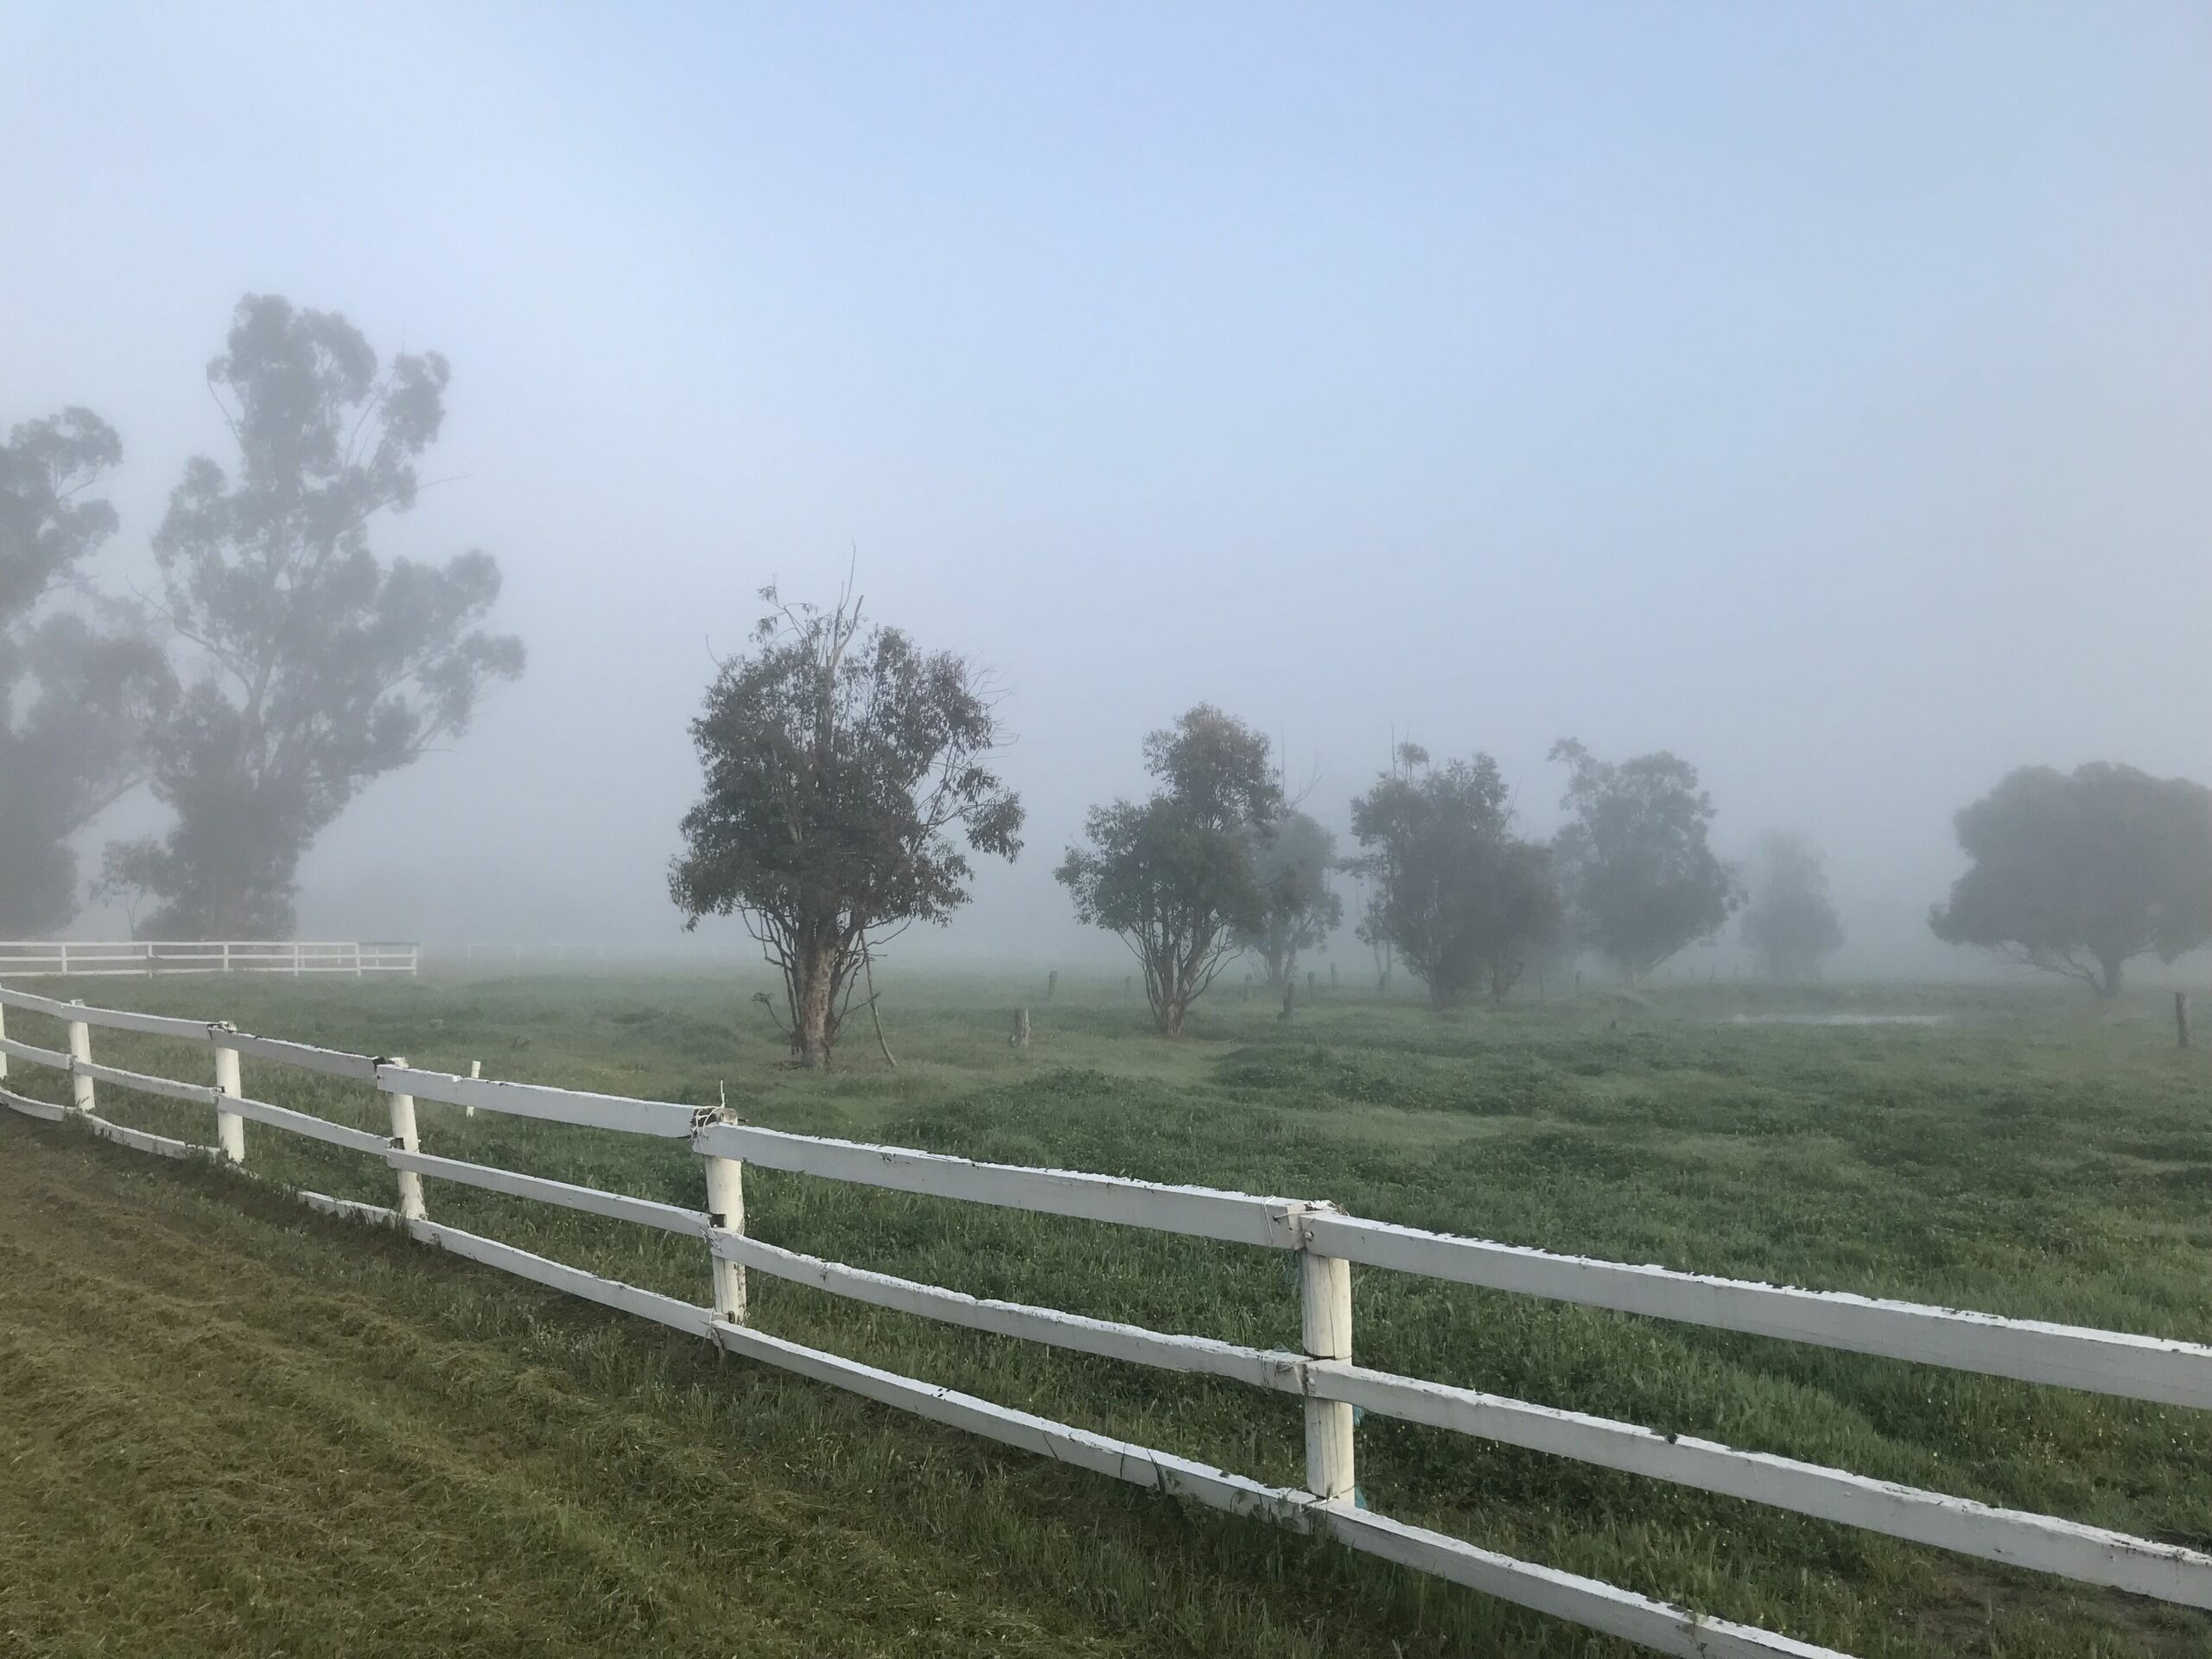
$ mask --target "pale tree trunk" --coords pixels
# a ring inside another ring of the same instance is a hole
[[[2101,956],[2099,959],[2102,973],[2101,980],[2097,988],[2100,996],[2106,1001],[2116,1000],[2122,989],[2125,958],[2115,956]]]
[[[793,1045],[804,1068],[822,1069],[828,1065],[830,1056],[832,1001],[836,953],[833,948],[821,946],[799,959],[793,1004]]]

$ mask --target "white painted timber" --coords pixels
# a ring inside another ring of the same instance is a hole
[[[1352,1303],[1350,1262],[1306,1248],[1299,1252],[1302,1345],[1311,1358],[1350,1362],[1352,1353]],[[1353,1407],[1309,1393],[1304,1405],[1306,1461],[1308,1490],[1327,1501],[1353,1497],[1356,1491]]]
[[[1139,1486],[1305,1530],[1317,1526],[1349,1546],[1469,1584],[1498,1598],[1607,1631],[1683,1659],[1758,1659],[1758,1656],[1787,1656],[1790,1659],[1846,1659],[1835,1651],[1692,1613],[1587,1579],[1516,1560],[1441,1535],[1389,1522],[1340,1503],[1320,1503],[1309,1494],[1267,1485],[1192,1460],[1096,1433],[840,1357],[747,1327],[715,1319],[710,1334],[725,1350],[842,1389],[927,1419]]]
[[[594,1274],[451,1226],[422,1218],[407,1223],[413,1237],[480,1262],[609,1307],[642,1317],[696,1336],[708,1336],[712,1310]]]
[[[707,1237],[709,1217],[705,1212],[664,1203],[388,1146],[382,1154],[392,1168],[631,1222],[696,1238]]]
[[[380,1224],[394,1224],[399,1220],[396,1211],[386,1207],[354,1200],[340,1198],[309,1191],[300,1191],[297,1196],[312,1209],[346,1218],[366,1221]]]
[[[1200,1337],[1154,1332],[1139,1326],[1075,1315],[1039,1306],[987,1299],[823,1260],[718,1229],[709,1236],[715,1256],[839,1296],[968,1328],[1173,1371],[1215,1375],[1281,1392],[1301,1394],[1302,1357],[1254,1348]]]
[[[72,1020],[67,1027],[73,1104],[73,1110],[91,1115],[96,1109],[95,1083],[79,1067],[91,1061],[89,1024],[79,1020]]]
[[[1377,1414],[1758,1503],[1977,1557],[2197,1607],[2212,1607],[2212,1555],[2027,1511],[2008,1510],[1688,1436],[1664,1436],[1643,1427],[1344,1364],[1317,1362],[1306,1370],[1313,1395]]]
[[[898,1191],[1281,1249],[1296,1248],[1299,1201],[1192,1186],[1168,1185],[1075,1172],[980,1162],[946,1155],[785,1133],[745,1125],[715,1122],[699,1128],[694,1144],[702,1154],[741,1160],[771,1168]]]
[[[745,1230],[744,1164],[737,1160],[709,1156],[702,1158],[710,1229],[742,1236]],[[746,1268],[735,1257],[711,1250],[710,1259],[714,1287],[714,1312],[716,1318],[743,1325],[748,1319],[749,1294]]]
[[[300,1069],[370,1084],[376,1082],[378,1061],[372,1057],[264,1037],[248,1033],[224,1031],[221,1041],[240,1053]]]
[[[48,1122],[60,1122],[68,1116],[67,1108],[22,1096],[4,1089],[0,1089],[0,1103],[22,1115]]]
[[[1306,1222],[1316,1249],[1376,1267],[1587,1306],[2103,1394],[2212,1409],[2212,1346],[1830,1292],[1819,1292],[1563,1255],[1331,1214],[1315,1214]]]
[[[218,1138],[225,1160],[233,1165],[244,1164],[245,1154],[243,1118],[226,1103],[243,1095],[239,1056],[235,1049],[219,1046],[215,1051]]]
[[[413,1095],[392,1090],[387,1093],[392,1149],[412,1153],[420,1150]],[[395,1165],[398,1214],[410,1224],[426,1217],[425,1195],[421,1175]],[[406,1061],[403,1058],[391,1062],[395,1070],[405,1070]]]
[[[89,1007],[0,986],[0,1003],[66,1020],[77,1020],[99,1027],[200,1043],[210,1041],[210,1027],[207,1022],[118,1010]]]
[[[1350,1548],[1464,1585],[1507,1601],[1609,1634],[1679,1659],[1760,1659],[1760,1656],[1788,1656],[1791,1659],[1847,1659],[1835,1650],[1700,1614],[1580,1576],[1506,1557],[1452,1537],[1339,1503],[1316,1506],[1314,1518],[1319,1529]]]
[[[67,1053],[25,1043],[16,1039],[0,1038],[0,1052],[56,1070],[68,1071],[73,1061]]]
[[[138,1092],[167,1097],[201,1105],[214,1105],[219,1094],[213,1086],[181,1082],[88,1061],[73,1063],[72,1071]]]
[[[77,1117],[95,1135],[133,1149],[169,1158],[215,1155],[215,1147],[163,1136],[117,1124],[90,1113],[78,1113]]]
[[[272,1128],[383,1159],[391,1147],[389,1136],[340,1124],[308,1114],[241,1096],[225,1100],[222,1109]]]
[[[551,1122],[675,1139],[690,1137],[696,1115],[693,1107],[532,1084],[467,1077],[384,1063],[375,1071],[378,1086],[387,1092]]]

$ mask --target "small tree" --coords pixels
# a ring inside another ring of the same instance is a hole
[[[1973,865],[1954,885],[1948,903],[1931,907],[1930,928],[1946,942],[1978,945],[2024,963],[2078,978],[2107,999],[2119,995],[2126,962],[2146,953],[2169,962],[2212,939],[2212,791],[2183,779],[2158,779],[2126,766],[2094,762],[2067,774],[2045,767],[2021,767],[1955,818],[1958,840]]]
[[[1762,836],[1753,854],[1751,897],[1740,923],[1743,940],[1759,956],[1769,976],[1777,980],[1804,978],[1815,974],[1822,960],[1843,944],[1843,932],[1829,892],[1824,856],[1806,836],[1792,831],[1771,830]]]
[[[945,921],[965,901],[971,868],[955,836],[972,850],[1012,860],[1019,852],[1022,806],[985,763],[1006,739],[978,674],[957,654],[922,652],[899,630],[863,626],[861,601],[846,595],[831,609],[784,604],[770,586],[751,652],[722,665],[690,730],[705,773],[704,794],[681,823],[685,850],[671,864],[670,893],[691,928],[706,914],[739,914],[783,978],[791,1050],[809,1069],[828,1065],[856,979],[870,960],[870,931]]]
[[[419,489],[416,463],[441,428],[448,366],[438,354],[398,355],[384,369],[365,339],[342,315],[296,308],[276,296],[249,296],[238,303],[225,350],[207,374],[239,452],[235,478],[205,456],[189,461],[154,540],[169,621],[195,661],[199,677],[150,740],[154,792],[177,817],[165,837],[110,849],[108,886],[145,890],[160,902],[149,926],[181,937],[284,936],[292,930],[296,868],[315,838],[372,780],[415,761],[436,741],[465,732],[485,689],[522,672],[520,641],[481,630],[501,587],[497,563],[483,551],[464,552],[442,567],[375,557],[367,529],[378,514],[410,510]]]
[[[1580,937],[1636,980],[1687,945],[1715,934],[1742,901],[1741,889],[1733,871],[1711,851],[1707,836],[1714,810],[1692,765],[1667,752],[1657,752],[1620,763],[1598,761],[1580,742],[1566,739],[1554,745],[1550,756],[1572,768],[1563,804],[1574,817],[1554,840],[1561,877]]]
[[[117,434],[90,410],[73,408],[54,417],[17,425],[0,448],[0,935],[42,934],[66,924],[77,912],[80,893],[72,837],[144,779],[144,733],[173,696],[175,681],[137,613],[98,596],[85,569],[116,527],[112,506],[89,493],[122,454]]]
[[[1268,985],[1280,987],[1294,973],[1297,958],[1303,950],[1324,946],[1328,934],[1342,922],[1343,906],[1329,883],[1338,864],[1335,836],[1305,812],[1290,809],[1254,836],[1253,858],[1255,872],[1265,894],[1264,925],[1256,931],[1238,932],[1236,944],[1258,955],[1265,967]]]
[[[1457,1007],[1469,990],[1486,980],[1493,1000],[1502,1001],[1519,978],[1529,955],[1556,936],[1561,914],[1548,847],[1513,836],[1509,792],[1492,759],[1479,755],[1420,774],[1386,775],[1353,804],[1353,830],[1363,845],[1374,848],[1378,883],[1370,926],[1394,943],[1408,969],[1425,982],[1439,1011]]]
[[[1255,839],[1282,810],[1281,796],[1269,761],[1268,739],[1211,705],[1201,704],[1184,715],[1173,728],[1154,732],[1145,740],[1146,765],[1160,786],[1143,803],[1120,800],[1092,810],[1086,822],[1087,846],[1070,849],[1055,877],[1071,890],[1079,920],[1117,932],[1141,963],[1150,1007],[1163,1034],[1179,1037],[1190,1007],[1238,951],[1237,936],[1259,934],[1267,924],[1267,896],[1254,857]]]

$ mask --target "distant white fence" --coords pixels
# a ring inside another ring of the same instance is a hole
[[[419,972],[421,950],[415,943],[281,941],[0,941],[0,977],[155,976],[200,974],[246,973],[290,975],[415,975]]]
[[[681,1105],[461,1076],[251,1034],[225,1025],[94,1008],[0,987],[0,1086],[10,1058],[68,1074],[68,1108],[0,1089],[0,1103],[35,1118],[71,1122],[142,1152],[245,1162],[246,1121],[370,1154],[395,1172],[396,1208],[302,1193],[318,1210],[404,1226],[417,1240],[931,1420],[1135,1484],[1295,1528],[1683,1659],[1832,1656],[1834,1650],[1707,1616],[1371,1513],[1354,1496],[1356,1408],[1772,1506],[1970,1555],[2198,1608],[2212,1608],[2212,1556],[2174,1545],[1866,1478],[1844,1471],[1360,1366],[1352,1360],[1351,1263],[1681,1322],[2171,1405],[2212,1409],[2212,1346],[1566,1255],[1351,1217],[1328,1203],[1006,1165],[765,1129]],[[971,1295],[804,1255],[745,1232],[745,1163],[842,1182],[1284,1250],[1296,1258],[1303,1315],[1300,1351],[1262,1349]],[[1304,1400],[1306,1486],[1290,1490],[928,1384],[767,1334],[747,1323],[748,1269],[950,1324],[1166,1370],[1224,1376]],[[418,1141],[417,1099],[688,1142],[702,1160],[703,1208],[648,1200],[424,1153]],[[711,1308],[623,1284],[428,1218],[424,1179],[455,1182],[699,1238],[713,1267]],[[245,1058],[353,1079],[389,1097],[389,1138],[246,1096],[240,1077]],[[89,1040],[95,1027],[177,1039],[212,1047],[213,1084],[181,1082],[94,1063]],[[104,1084],[211,1108],[218,1141],[213,1147],[122,1127],[97,1116],[95,1088]],[[8,1007],[65,1022],[67,1052],[7,1038]]]

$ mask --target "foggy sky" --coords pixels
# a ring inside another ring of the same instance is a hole
[[[997,670],[1030,825],[1019,866],[985,871],[944,948],[1058,961],[1116,947],[1077,928],[1049,872],[1090,802],[1142,788],[1140,737],[1205,698],[1281,737],[1314,813],[1339,830],[1398,728],[1440,756],[1494,753],[1536,832],[1557,823],[1559,735],[1614,759],[1665,746],[1702,768],[1729,852],[1772,824],[1808,829],[1827,847],[1854,961],[1968,961],[1926,938],[1923,914],[1959,869],[1949,815],[2016,765],[2107,760],[2212,780],[2212,10],[2199,5],[1255,7],[150,7],[17,0],[0,10],[0,426],[82,402],[123,434],[111,575],[150,571],[145,545],[188,454],[230,455],[200,374],[248,289],[345,312],[381,350],[438,348],[454,362],[448,420],[419,509],[378,531],[380,553],[494,552],[531,667],[452,749],[370,788],[302,866],[302,926],[329,937],[673,939],[663,873],[698,780],[685,729],[720,652],[741,645],[762,582],[827,599],[854,558],[873,613]]]

